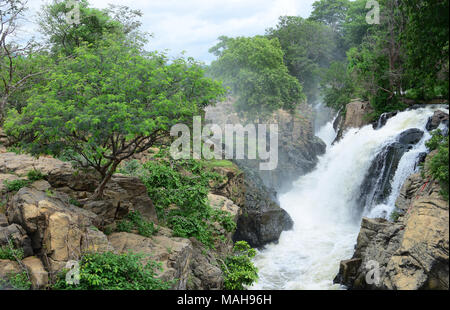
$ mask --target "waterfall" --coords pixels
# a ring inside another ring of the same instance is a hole
[[[386,121],[385,125],[376,130],[370,125],[357,129],[349,129],[338,143],[332,145],[328,144],[331,133],[324,128],[322,139],[327,140],[327,150],[319,159],[316,169],[310,173],[299,178],[294,184],[293,189],[279,197],[280,204],[290,215],[295,223],[293,229],[282,233],[277,244],[270,244],[258,252],[254,261],[259,270],[259,281],[249,289],[340,289],[341,285],[334,285],[332,281],[338,271],[340,260],[351,257],[359,230],[362,215],[388,214],[392,209],[399,190],[406,177],[416,169],[417,158],[424,149],[425,142],[429,137],[428,133],[411,149],[402,155],[391,184],[392,189],[388,198],[383,204],[361,211],[365,206],[358,205],[361,187],[374,159],[389,145],[396,142],[400,133],[413,128],[424,129],[428,119],[436,109],[430,107],[401,112]]]

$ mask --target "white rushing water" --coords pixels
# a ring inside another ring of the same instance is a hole
[[[253,261],[259,270],[259,280],[250,289],[340,289],[341,285],[334,285],[332,281],[338,271],[340,260],[351,258],[360,226],[361,216],[356,202],[364,177],[377,153],[387,144],[392,142],[399,133],[411,128],[418,128],[424,130],[426,122],[436,109],[430,108],[402,112],[387,121],[386,125],[375,131],[370,124],[362,128],[348,130],[340,141],[331,146],[334,136],[331,132],[332,121],[317,132],[327,142],[327,151],[319,160],[316,169],[310,173],[301,177],[296,181],[292,190],[279,197],[281,207],[289,213],[295,223],[293,229],[282,233],[278,243],[266,245],[266,249],[260,250]],[[421,141],[410,151],[403,156],[392,183],[393,189],[386,205],[376,206],[370,215],[375,215],[391,211],[400,187],[408,175],[413,172],[418,154],[425,150],[424,141],[430,137],[427,132]]]

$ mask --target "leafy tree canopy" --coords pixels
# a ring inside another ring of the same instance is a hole
[[[26,107],[20,113],[12,109],[5,123],[5,130],[20,140],[20,144],[34,154],[48,153],[58,156],[63,155],[85,167],[93,167],[99,172],[103,179],[95,195],[101,195],[104,186],[114,172],[121,161],[150,147],[165,137],[173,124],[192,122],[192,116],[197,115],[202,108],[218,99],[224,92],[221,84],[204,77],[204,72],[200,65],[192,59],[176,59],[169,63],[165,55],[156,53],[142,53],[138,47],[120,37],[110,36],[97,43],[97,48],[84,44],[74,50],[74,57],[60,56],[57,64],[50,74],[48,84],[36,85]]]
[[[262,117],[280,108],[290,110],[298,103],[304,99],[302,88],[296,79],[290,75],[283,61],[283,51],[277,38],[271,39],[260,36],[250,38],[244,37],[231,38],[220,37],[221,42],[209,50],[220,58],[211,63],[210,71],[213,76],[222,79],[238,97],[236,104],[237,110],[251,117]]]

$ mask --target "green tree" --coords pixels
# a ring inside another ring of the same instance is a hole
[[[112,34],[125,36],[132,35],[139,41],[144,42],[146,38],[138,30],[141,24],[136,18],[142,15],[140,11],[130,9],[124,6],[117,6],[111,5],[107,10],[101,10],[89,7],[88,0],[82,0],[78,1],[78,7],[73,7],[70,0],[54,0],[51,4],[44,5],[41,11],[39,22],[41,32],[47,37],[48,41],[52,46],[52,49],[55,54],[61,52],[67,55],[71,55],[75,49],[85,43],[91,44],[95,47],[102,39],[104,35]],[[67,18],[74,9],[78,9],[79,19],[77,23],[75,20],[67,23]]]
[[[37,45],[32,39],[24,43],[18,39],[17,34],[19,25],[25,14],[27,1],[23,0],[5,0],[0,2],[0,99],[0,124],[2,123],[5,110],[10,103],[20,98],[29,85],[44,72],[43,67],[38,65],[42,60],[42,56],[36,52]]]
[[[315,21],[320,22],[329,26],[334,30],[332,31],[341,32],[342,30],[342,26],[346,19],[347,15],[347,11],[352,3],[347,0],[320,0],[314,2],[312,6],[313,8],[309,19]]]
[[[352,98],[354,91],[354,87],[352,79],[347,70],[346,64],[342,62],[332,62],[329,68],[324,71],[321,82],[321,87],[324,103],[329,107],[339,110],[349,103]]]
[[[302,86],[309,103],[313,103],[317,100],[319,81],[320,83],[320,69],[328,67],[331,61],[335,59],[337,55],[336,50],[336,35],[331,28],[318,22],[302,19],[304,18],[293,16],[281,16],[276,28],[271,28],[266,31],[267,36],[271,39],[276,38],[278,39],[284,52],[284,61],[289,70],[290,74],[298,79]]]
[[[401,38],[406,50],[406,73],[411,83],[410,88],[415,89],[419,98],[430,99],[436,96],[440,96],[448,99],[449,77],[449,0],[426,1],[408,0],[402,2],[401,9],[407,20],[405,30]]]
[[[243,241],[237,241],[233,248],[233,254],[229,256],[225,259],[225,263],[222,267],[225,275],[224,283],[225,289],[232,290],[243,290],[245,285],[252,285],[258,278],[258,271],[251,260],[256,255],[256,251],[249,246],[247,242]]]
[[[121,161],[130,158],[134,153],[141,152],[168,136],[171,126],[178,123],[192,123],[192,116],[199,114],[201,109],[212,103],[224,93],[221,84],[204,77],[204,72],[200,65],[192,59],[175,59],[170,64],[164,55],[156,53],[142,53],[139,48],[127,41],[116,37],[105,37],[95,49],[86,44],[74,49],[74,57],[59,57],[58,64],[49,76],[50,83],[43,85],[37,85],[27,105],[20,113],[12,109],[4,126],[7,133],[17,138],[18,143],[33,154],[47,153],[58,156],[63,155],[84,167],[92,167],[100,174],[102,179],[92,198],[101,197],[104,188]]]
[[[262,117],[280,108],[287,110],[293,109],[295,105],[304,99],[301,86],[295,78],[290,75],[283,61],[283,52],[279,43],[278,39],[270,39],[260,36],[250,38],[244,37],[231,38],[220,37],[221,42],[209,50],[218,56],[217,60],[212,62],[210,69],[212,75],[223,80],[238,97],[236,104],[236,109],[250,117]]]

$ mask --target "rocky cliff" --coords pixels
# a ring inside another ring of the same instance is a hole
[[[359,128],[365,125],[371,124],[369,118],[368,120],[368,115],[373,112],[373,110],[369,102],[358,99],[354,99],[349,103],[347,104],[344,110],[340,111],[339,115],[335,120],[333,126],[337,133],[334,143],[340,140],[347,129],[352,128]]]
[[[317,163],[317,157],[325,152],[326,144],[314,135],[314,111],[309,105],[303,104],[293,113],[282,110],[276,111],[266,120],[262,123],[269,124],[278,124],[278,165],[274,170],[266,171],[259,170],[259,160],[234,160],[239,166],[253,171],[255,176],[259,176],[265,186],[278,192],[288,190],[292,182],[300,176],[309,172],[314,168]],[[207,107],[205,117],[207,122],[217,124],[223,129],[225,124],[241,124],[244,126],[249,123],[246,119],[240,118],[233,108],[233,98],[228,101],[220,103],[213,107]]]
[[[432,289],[449,289],[449,203],[442,198],[440,194],[441,187],[434,181],[418,173],[410,176],[404,184],[396,203],[400,216],[393,222],[379,218],[375,219],[363,218],[354,253],[352,259],[341,261],[339,273],[334,281],[345,285],[351,289],[398,289],[403,290]]]
[[[363,218],[354,253],[351,259],[341,261],[339,272],[333,282],[345,285],[348,289],[393,289],[406,290],[429,289],[449,289],[449,203],[440,195],[441,189],[440,184],[431,178],[420,173],[416,173],[409,176],[403,185],[395,203],[396,211],[390,220],[379,218]],[[398,163],[397,157],[401,156],[409,146],[421,139],[423,132],[417,129],[410,129],[400,134],[397,140],[380,153],[382,158],[374,160],[365,181],[366,186],[372,179],[372,188],[377,187],[377,195],[368,195],[370,191],[364,191],[364,184],[362,190],[366,196],[362,204],[379,203],[389,191],[390,176]],[[437,110],[429,120],[426,129],[431,130],[436,129],[442,122],[447,128],[443,131],[448,133],[448,114]],[[424,172],[435,152],[423,154],[425,167]],[[391,115],[386,114],[381,117],[377,124],[376,128],[383,126]],[[389,171],[383,169],[379,167],[389,167]],[[388,166],[385,161],[390,161]]]
[[[54,281],[56,276],[70,260],[78,260],[84,252],[107,252],[124,253],[130,251],[148,254],[150,259],[160,263],[164,269],[157,275],[164,280],[178,279],[173,289],[223,289],[224,280],[219,261],[231,253],[233,244],[232,233],[224,230],[217,224],[217,233],[223,237],[218,239],[214,250],[206,248],[194,238],[190,239],[175,237],[170,229],[159,225],[156,234],[151,237],[145,237],[134,231],[129,232],[115,232],[108,229],[132,211],[139,211],[145,220],[158,224],[154,205],[147,194],[146,188],[139,178],[119,174],[115,174],[105,190],[103,199],[95,201],[86,199],[96,188],[99,180],[91,173],[74,170],[70,164],[50,157],[35,158],[30,155],[7,152],[3,146],[0,152],[0,247],[10,247],[10,244],[23,251],[23,259],[0,259],[0,287],[5,286],[5,281],[10,275],[25,271],[31,280],[33,289],[45,289]],[[242,211],[236,203],[223,195],[227,195],[241,205],[245,205],[239,173],[232,173],[225,168],[218,167],[222,174],[227,176],[221,184],[214,184],[208,197],[211,206],[229,213],[236,223]],[[29,170],[39,170],[45,177],[40,180],[32,182],[26,177]],[[9,183],[5,181],[22,180],[25,184],[17,191],[8,189]]]

